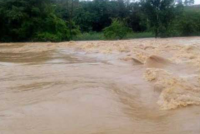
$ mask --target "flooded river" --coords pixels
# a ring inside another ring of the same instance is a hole
[[[53,43],[38,43],[34,44],[22,43],[16,44],[0,44],[0,134],[200,134],[200,107],[192,105],[171,110],[162,110],[157,103],[161,91],[157,90],[154,84],[144,79],[144,73],[147,67],[138,61],[130,61],[120,60],[119,55],[123,57],[125,54],[100,54],[96,52],[92,53],[86,53],[76,48],[76,50],[61,44],[56,45]],[[156,57],[156,59],[161,61],[162,65],[154,63],[155,57],[148,62],[147,66],[159,66],[169,64]]]

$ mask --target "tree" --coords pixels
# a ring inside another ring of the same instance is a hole
[[[199,35],[200,33],[200,11],[196,11],[195,9],[189,9],[191,10],[186,10],[182,13],[184,14],[179,15],[175,21],[176,25],[176,29],[177,28],[180,35],[183,36],[188,36]]]
[[[184,4],[187,6],[193,5],[194,4],[194,0],[185,0]]]
[[[0,0],[0,41],[59,41],[70,40],[80,32],[79,27],[82,32],[104,32],[105,36],[115,37],[117,39],[123,38],[121,33],[127,34],[124,29],[131,29],[135,32],[153,31],[156,37],[172,36],[179,35],[192,35],[199,34],[199,13],[195,13],[199,11],[198,6],[191,6],[195,0],[124,0],[55,0]],[[193,12],[188,13],[189,9]],[[115,19],[112,23],[113,17]],[[191,32],[191,34],[187,32]]]
[[[165,35],[167,32],[171,22],[172,22],[175,16],[174,12],[175,6],[175,1],[173,0],[142,0],[142,4],[144,11],[147,16],[150,28],[153,29],[154,34],[155,32],[155,37],[161,36],[165,36]]]
[[[115,19],[114,19],[111,25],[107,27],[103,30],[104,32],[104,36],[108,39],[122,39],[131,31],[130,28],[127,27],[124,23],[125,22]]]
[[[128,16],[126,18],[128,26],[135,32],[142,32],[146,30],[147,30],[146,19],[146,18],[141,7],[141,4],[139,3],[130,3],[127,8],[128,8],[129,12]]]
[[[55,3],[50,0],[17,0],[7,0],[5,1],[1,0],[0,3],[0,8],[1,28],[0,41],[19,41],[36,40],[40,41],[44,40],[45,41],[49,40],[54,41],[68,40],[72,38],[71,34],[75,34],[74,29],[70,29],[74,32],[73,33],[69,33],[70,26],[74,28],[74,24],[72,23],[68,23],[66,22],[56,14],[56,8]]]
[[[96,14],[93,13],[88,11],[81,8],[82,9],[79,9],[76,13],[75,17],[73,19],[77,25],[78,23],[80,27],[80,30],[83,32],[88,32],[92,31],[93,27],[93,25],[95,18]]]

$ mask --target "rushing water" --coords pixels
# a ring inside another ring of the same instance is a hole
[[[196,106],[191,106],[174,110],[160,110],[156,102],[159,94],[150,83],[146,82],[143,78],[144,67],[139,64],[134,65],[130,64],[121,64],[119,60],[113,64],[104,60],[95,59],[73,53],[69,53],[68,50],[27,51],[12,51],[24,46],[19,44],[13,45],[1,45],[0,49],[6,49],[0,52],[0,134],[200,134],[200,108]]]

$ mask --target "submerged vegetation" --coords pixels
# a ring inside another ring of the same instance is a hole
[[[200,6],[192,6],[194,0],[142,0],[135,2],[130,2],[130,0],[95,0],[91,1],[77,0],[0,0],[0,42],[7,42],[30,41],[56,41],[79,40],[90,40],[113,39],[133,38],[144,37],[151,37],[153,36],[158,37],[185,36],[200,35]]]

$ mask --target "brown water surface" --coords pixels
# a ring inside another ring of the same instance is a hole
[[[200,134],[200,108],[197,106],[191,106],[174,110],[160,110],[157,102],[160,92],[154,90],[154,86],[143,78],[145,67],[141,64],[131,64],[116,60],[114,64],[96,58],[92,58],[85,55],[81,55],[77,53],[70,53],[67,48],[65,49],[50,48],[49,46],[44,46],[40,49],[40,44],[35,44],[38,48],[34,50],[26,44],[13,44],[9,45],[0,45],[0,130],[0,134]]]

